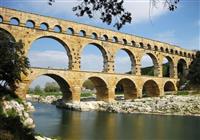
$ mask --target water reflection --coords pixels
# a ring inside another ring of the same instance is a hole
[[[55,106],[37,103],[33,103],[37,110],[33,114],[34,119],[36,124],[36,131],[44,135],[49,136],[60,136],[64,140],[101,140],[130,140],[137,139],[135,140],[157,139],[161,139],[192,140],[200,139],[200,117],[192,117],[170,116],[164,116],[132,114],[120,114],[101,112],[82,112],[68,111],[56,108]]]

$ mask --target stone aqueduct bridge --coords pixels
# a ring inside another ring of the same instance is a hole
[[[63,98],[67,101],[80,101],[81,88],[85,80],[90,79],[94,84],[97,91],[97,100],[113,101],[115,96],[115,89],[117,84],[119,83],[123,86],[125,99],[141,97],[143,89],[146,89],[147,94],[150,96],[160,96],[164,95],[164,91],[176,91],[178,81],[179,81],[177,68],[180,62],[181,63],[182,73],[186,72],[189,65],[195,56],[195,52],[187,50],[165,43],[132,35],[117,32],[77,23],[54,18],[14,10],[6,8],[0,7],[0,29],[5,31],[13,36],[16,41],[22,41],[27,55],[32,43],[36,40],[45,37],[50,37],[62,43],[65,48],[69,58],[69,69],[67,70],[32,68],[29,72],[28,76],[23,76],[23,81],[19,85],[17,92],[19,97],[24,98],[28,90],[30,83],[39,76],[44,75],[50,76],[52,78],[57,81],[60,86],[63,93]],[[101,50],[104,60],[104,68],[102,72],[86,72],[80,70],[80,54],[84,47],[89,44],[94,44]],[[132,66],[131,74],[118,74],[114,72],[114,66],[115,54],[120,49],[125,50],[131,58]],[[144,54],[148,54],[152,58],[154,65],[154,76],[147,76],[141,75],[141,59]],[[162,70],[162,63],[164,58],[167,58],[170,64],[170,77],[163,77]],[[14,23],[10,22],[14,19]]]

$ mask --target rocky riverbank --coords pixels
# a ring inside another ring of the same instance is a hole
[[[123,100],[115,101],[111,103],[109,103],[101,101],[95,101],[94,97],[87,98],[83,98],[82,97],[81,102],[70,103],[66,103],[62,101],[61,96],[47,96],[29,95],[28,94],[27,99],[31,101],[36,101],[46,103],[51,103],[56,104],[57,107],[71,110],[80,111],[103,111],[107,112],[124,113],[135,113],[150,114],[171,115],[183,115],[200,116],[200,95],[168,95],[161,97],[148,97],[139,99],[129,100]]]
[[[167,95],[163,97],[157,97],[137,99],[124,101],[116,101],[111,103],[107,103],[102,101],[86,101],[78,103],[64,103],[62,100],[58,100],[56,104],[57,107],[73,110],[80,111],[102,111],[120,113],[136,113],[151,114],[172,115],[183,115],[200,116],[200,96],[198,95],[176,96],[178,95]]]

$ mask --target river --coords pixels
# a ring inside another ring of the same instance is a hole
[[[63,140],[119,140],[165,140],[195,140],[200,139],[200,117],[182,116],[169,116],[155,115],[133,114],[121,114],[102,112],[84,112],[70,111],[56,108],[54,105],[39,103],[32,103],[35,107],[36,111],[32,115],[36,125],[36,132],[46,136],[53,137],[59,137]]]

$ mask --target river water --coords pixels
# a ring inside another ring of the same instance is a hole
[[[180,116],[168,116],[154,115],[132,114],[121,114],[102,112],[84,112],[70,111],[62,109],[59,109],[54,106],[49,104],[37,103],[33,103],[36,110],[33,114],[33,118],[35,122],[36,126],[36,132],[46,136],[53,137],[59,137],[63,140],[196,140],[200,139],[200,117]]]

